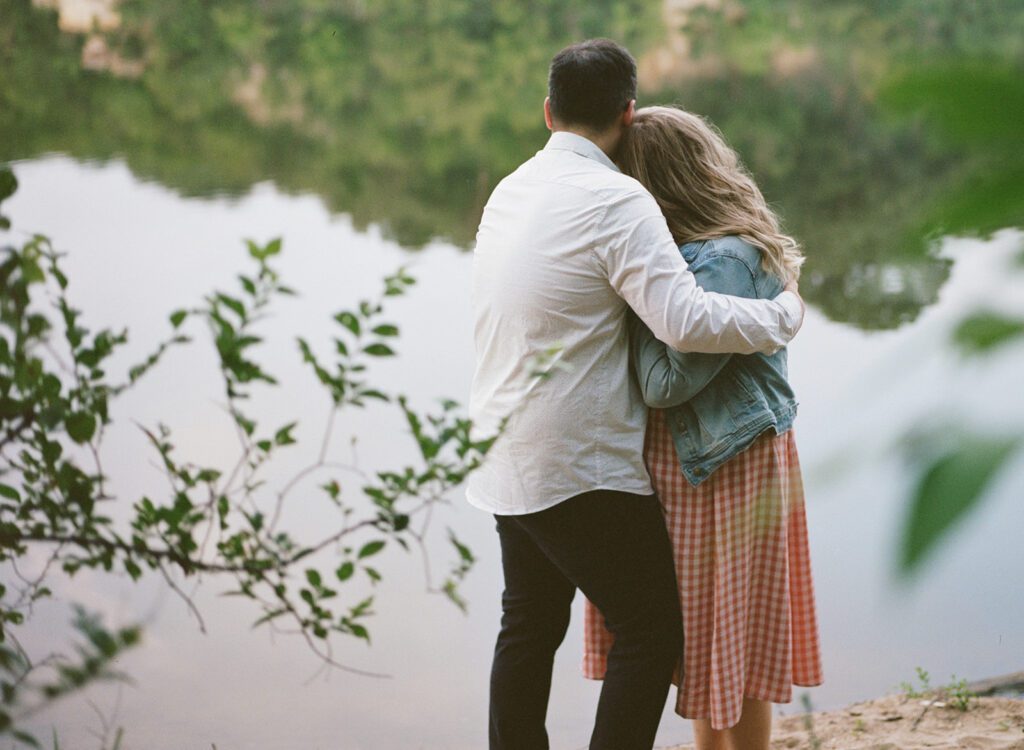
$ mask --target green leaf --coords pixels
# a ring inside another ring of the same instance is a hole
[[[46,440],[42,445],[42,449],[43,457],[47,464],[54,464],[60,457],[63,451],[63,447],[60,442]]]
[[[385,541],[381,540],[377,540],[375,541],[369,542],[361,548],[358,554],[358,558],[361,559],[367,558],[380,552],[385,547]]]
[[[246,240],[249,253],[254,259],[262,261],[271,256],[280,253],[282,242],[280,238],[273,240],[263,247],[261,247],[256,243],[251,240]]]
[[[245,308],[243,303],[239,300],[223,293],[217,293],[216,298],[237,314],[241,319],[245,319]]]
[[[68,280],[65,274],[58,268],[54,265],[51,270],[54,276],[57,280],[59,285],[62,289],[66,289],[68,285]],[[9,228],[9,222],[8,225]]]
[[[461,559],[467,563],[471,563],[475,562],[475,558],[469,547],[464,544],[457,538],[452,530],[448,529],[449,540],[458,552]]]
[[[22,730],[12,730],[12,736],[17,740],[23,744],[29,745],[36,748],[40,747],[38,740],[32,735]],[[55,738],[54,750],[59,750]]]
[[[369,596],[350,609],[350,616],[353,618],[357,618],[365,616],[369,613],[374,601],[374,596]]]
[[[396,353],[388,346],[382,343],[374,343],[364,348],[363,351],[372,356],[391,356]]]
[[[936,202],[926,209],[915,235],[937,229],[943,234],[987,234],[1004,227],[1019,226],[1024,220],[1024,163],[1019,156],[1020,124],[1024,118],[1024,79],[1015,67],[991,61],[944,61],[909,67],[906,73],[893,75],[879,87],[878,100],[882,107],[905,118],[918,119],[939,142],[965,156],[981,157],[983,166],[968,172],[956,187],[952,187]]]
[[[348,579],[353,575],[355,568],[354,564],[351,562],[344,562],[336,571],[336,575],[340,582]]]
[[[318,588],[321,584],[321,577],[319,573],[316,569],[311,568],[306,570],[306,577],[309,583],[313,586]]]
[[[378,335],[387,337],[392,336],[396,336],[399,334],[399,330],[396,326],[389,324],[383,324],[372,329],[372,332]]]
[[[275,432],[274,441],[277,445],[283,445],[294,444],[296,441],[290,433],[296,426],[298,422],[292,422],[282,427]]]
[[[1024,320],[1009,318],[993,312],[979,311],[962,320],[953,333],[953,340],[963,353],[970,355],[985,354],[1024,335]]]
[[[131,559],[127,559],[123,561],[125,569],[133,580],[138,580],[142,574],[141,568]]]
[[[170,314],[169,318],[171,323],[174,328],[178,328],[187,316],[189,311],[181,309]]]
[[[353,635],[361,639],[368,641],[370,640],[368,630],[363,626],[356,623],[351,623],[349,627]]]
[[[338,313],[334,317],[334,319],[357,336],[359,336],[361,331],[359,320],[354,314],[348,311],[343,311]]]
[[[21,499],[20,494],[17,489],[11,486],[3,484],[0,484],[0,495],[19,502]]]
[[[1011,66],[943,61],[936,65],[915,66],[904,74],[892,77],[882,85],[879,97],[881,103],[897,112],[908,114],[923,114],[928,122],[953,143],[964,145],[986,143],[1016,147],[1020,138],[1020,124],[1024,115],[1024,87],[1018,70]]]
[[[458,592],[457,582],[452,579],[447,579],[442,586],[442,591],[450,601],[454,604],[464,613],[468,612],[467,602]]]
[[[1019,439],[1000,439],[967,437],[955,449],[945,453],[931,463],[923,473],[914,492],[906,522],[903,529],[899,564],[900,572],[905,575],[914,571],[943,537],[976,506],[994,477],[1018,445]]]
[[[252,623],[252,628],[255,628],[262,624],[282,615],[289,611],[285,607],[280,609],[275,609],[268,612]]]
[[[95,431],[96,423],[94,415],[84,412],[77,412],[66,418],[65,425],[69,436],[76,442],[82,444],[87,443],[92,437]]]
[[[45,395],[51,399],[56,399],[60,394],[62,386],[60,379],[51,373],[47,373],[43,376],[42,383],[42,390]]]
[[[18,184],[17,180],[10,168],[5,166],[0,169],[0,203],[13,195],[17,188]]]
[[[245,417],[240,413],[235,412],[235,417],[236,421],[243,429],[248,436],[252,435],[256,427],[256,422]]]
[[[200,470],[196,477],[200,481],[211,483],[215,482],[221,475],[221,471],[211,468],[205,468]]]

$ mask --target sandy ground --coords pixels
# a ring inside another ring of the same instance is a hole
[[[1024,700],[1007,698],[975,698],[965,712],[948,705],[938,704],[926,708],[926,701],[898,696],[889,696],[852,705],[842,709],[811,714],[812,730],[808,729],[806,716],[795,715],[776,719],[773,730],[772,750],[913,750],[926,748],[937,750],[957,749],[982,750],[1024,750]],[[672,750],[690,750],[693,745],[684,745]]]

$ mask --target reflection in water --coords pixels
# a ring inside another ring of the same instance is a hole
[[[409,0],[324,6],[314,0],[283,4],[124,1],[119,28],[88,38],[60,33],[54,12],[34,8],[29,0],[0,0],[0,133],[0,159],[27,158],[56,151],[89,161],[123,157],[135,173],[189,195],[240,195],[267,178],[290,193],[314,192],[361,228],[374,224],[401,244],[412,248],[443,237],[462,247],[470,245],[480,210],[494,183],[544,143],[540,112],[546,66],[552,51],[573,38],[604,33],[623,40],[641,54],[641,71],[650,71],[642,101],[678,101],[716,121],[808,250],[806,296],[833,318],[871,329],[891,328],[913,319],[935,299],[949,268],[923,239],[950,225],[948,198],[971,176],[1006,164],[996,140],[982,137],[971,150],[935,141],[919,123],[887,118],[874,102],[887,76],[924,53],[950,61],[966,55],[1005,54],[1024,10],[1003,5],[1003,15],[928,4],[928,23],[902,35],[918,3],[885,4],[866,12],[859,4],[795,2],[784,12],[753,0],[726,12],[659,13],[656,3],[620,0],[494,4],[469,0],[427,6]],[[958,233],[1018,224],[1019,216],[1008,212],[1000,222],[956,222]],[[874,270],[894,262],[905,269],[906,282],[896,286]],[[693,42],[675,59],[680,34]],[[1016,184],[997,169],[993,184]],[[89,63],[106,71],[82,70],[83,51]],[[835,36],[836,24],[849,24],[843,36]],[[961,75],[962,89],[977,82]]]

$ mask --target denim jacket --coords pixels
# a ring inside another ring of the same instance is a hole
[[[773,354],[732,355],[677,352],[658,340],[634,314],[630,323],[631,358],[645,402],[651,407],[664,409],[684,477],[694,486],[704,481],[715,469],[750,446],[761,433],[771,428],[779,435],[791,428],[798,407],[787,377],[787,357],[785,348]],[[782,291],[783,282],[763,269],[761,251],[736,236],[686,243],[679,248],[700,286],[709,291],[751,298],[773,298]]]

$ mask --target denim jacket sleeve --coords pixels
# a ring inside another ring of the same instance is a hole
[[[727,363],[733,354],[681,353],[665,345],[632,313],[629,328],[631,358],[641,389],[645,403],[653,408],[670,408],[688,401],[707,385]],[[706,290],[750,298],[757,298],[753,275],[744,260],[728,254],[712,252],[708,257],[697,259],[690,267],[699,285]]]

